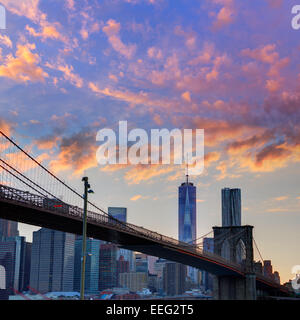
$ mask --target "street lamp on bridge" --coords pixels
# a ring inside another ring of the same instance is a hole
[[[82,180],[84,183],[84,202],[83,223],[83,232],[82,237],[83,235],[82,244],[82,256],[81,261],[82,259],[81,274],[80,299],[84,301],[85,289],[85,276],[86,256],[86,248],[87,228],[87,209],[88,197],[88,193],[95,193],[90,189],[90,185],[88,182],[88,177],[83,177]]]

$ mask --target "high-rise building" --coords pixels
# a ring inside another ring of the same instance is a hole
[[[179,189],[179,196],[178,203],[179,207],[178,224],[178,231],[179,241],[190,243],[194,243],[196,239],[196,188],[192,183],[188,181],[188,174],[187,179],[185,183],[182,183]]]
[[[74,271],[74,263],[75,235],[58,231],[43,228],[33,233],[33,237],[31,261],[30,284],[31,290],[36,291],[41,293],[66,291],[69,292],[73,291]]]
[[[114,218],[117,219],[122,222],[127,222],[127,208],[121,207],[108,207],[108,214]],[[123,256],[125,260],[129,262],[130,271],[134,272],[135,270],[135,266],[134,255],[133,251],[120,248],[117,252],[117,260],[121,257],[119,256]]]
[[[155,264],[158,259],[158,257],[150,256],[147,257],[148,261],[148,270],[150,274],[154,274],[155,273],[154,266],[155,268]]]
[[[179,208],[178,215],[178,231],[179,241],[186,242],[191,244],[195,243],[196,239],[196,188],[193,183],[189,182],[189,177],[187,173],[186,178],[186,182],[181,184],[179,187],[178,208]],[[196,283],[198,279],[198,274],[197,269],[188,266],[188,270],[187,274],[190,280],[194,283]]]
[[[85,275],[85,292],[88,294],[95,294],[99,292],[99,264],[100,250],[101,240],[94,239],[88,238],[86,242],[86,250],[87,254],[86,258]],[[75,249],[74,272],[74,291],[79,292],[80,290],[81,281],[82,249],[82,236],[78,236],[75,241]]]
[[[163,278],[163,272],[165,265],[167,262],[167,260],[159,258],[155,263],[154,268],[154,274],[156,274],[159,278]]]
[[[241,189],[235,189],[226,188],[222,189],[222,225],[223,227],[232,226],[241,226]]]
[[[108,214],[114,218],[120,220],[118,221],[126,222],[127,220],[127,208],[119,207],[108,207]]]
[[[4,220],[6,219],[0,219],[0,240],[4,237],[14,237],[19,236],[18,225],[18,223],[14,221]]]
[[[187,268],[186,266],[175,262],[166,262],[164,270],[164,276],[163,274],[164,284],[164,290],[166,294],[167,295],[171,296],[183,294],[185,291],[185,283]]]
[[[138,253],[136,254],[135,255],[135,271],[137,272],[141,272],[148,273],[148,259],[147,255]]]
[[[105,244],[101,244],[100,246],[99,273],[99,290],[102,291],[106,289],[111,289],[115,287],[117,287],[118,280],[117,279],[117,254],[118,248],[115,244],[109,243]]]
[[[29,277],[30,261],[28,258],[28,254],[30,254],[30,244],[25,242],[25,237],[16,236],[14,237],[3,237],[0,241],[0,265],[5,268],[5,273],[6,279],[5,279],[7,294],[13,294],[18,291],[26,291],[29,284]]]
[[[117,261],[117,285],[119,288],[119,275],[122,273],[130,273],[129,262],[125,260],[123,256],[120,256],[118,260]]]
[[[30,279],[31,259],[32,243],[25,242],[24,244],[24,248],[22,256],[21,271],[21,279],[22,279],[19,292],[20,291],[29,291]]]

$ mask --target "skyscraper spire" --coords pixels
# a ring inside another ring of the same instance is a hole
[[[186,162],[187,160],[186,167],[186,183],[188,186],[189,181],[188,166],[188,153],[186,159],[187,159]]]

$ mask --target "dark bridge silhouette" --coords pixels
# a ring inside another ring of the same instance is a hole
[[[80,235],[82,231],[83,210],[81,208],[84,199],[79,193],[57,177],[6,135],[0,131],[0,218],[11,220],[33,225]],[[89,206],[94,211],[88,211],[87,228],[87,236],[93,238],[111,242],[124,248],[163,258],[204,270],[221,279],[243,279],[247,278],[249,271],[245,265],[229,261],[216,254],[206,252],[200,246],[184,243],[172,238],[136,225],[122,222],[108,215],[104,210],[89,202]],[[255,275],[256,288],[267,291],[287,293],[286,289],[270,279],[260,274]]]

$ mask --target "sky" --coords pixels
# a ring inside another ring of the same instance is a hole
[[[197,236],[205,235],[215,225],[221,225],[221,188],[226,187],[242,188],[242,223],[254,226],[254,236],[264,259],[271,259],[275,270],[279,271],[283,282],[293,278],[291,267],[300,264],[299,242],[300,205],[300,80],[300,32],[291,27],[293,0],[101,0],[0,0],[7,12],[7,29],[0,31],[0,128],[42,161],[53,172],[78,190],[82,189],[81,177],[87,175],[95,192],[91,200],[102,207],[119,206],[128,207],[128,221],[176,238],[178,227],[178,186],[185,180],[185,167],[176,165],[99,165],[96,160],[97,143],[96,134],[101,128],[113,128],[117,133],[119,121],[128,121],[128,129],[141,128],[147,130],[164,128],[205,129],[205,169],[202,174],[190,178],[197,187]],[[20,224],[20,231],[30,242],[34,227]]]

